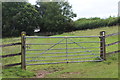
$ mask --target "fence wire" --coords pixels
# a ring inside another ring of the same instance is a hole
[[[111,34],[105,36],[106,38],[111,36],[120,35],[120,32]]]

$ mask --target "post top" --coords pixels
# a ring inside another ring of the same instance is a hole
[[[26,34],[25,30],[24,32],[23,30],[21,33],[22,36],[25,36]]]
[[[100,34],[100,35],[105,36],[106,31],[105,33],[105,31],[101,31]]]

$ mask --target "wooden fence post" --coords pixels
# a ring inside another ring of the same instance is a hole
[[[26,69],[25,56],[25,40],[26,32],[22,32],[21,35],[21,67],[23,70],[27,70]]]
[[[101,31],[100,34],[100,57],[105,60],[106,60],[106,51],[105,38],[105,31]]]

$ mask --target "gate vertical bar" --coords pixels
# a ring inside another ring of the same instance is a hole
[[[67,40],[67,36],[65,37],[66,39],[66,60],[68,64],[68,49]]]
[[[21,67],[23,70],[27,70],[26,69],[25,56],[25,40],[26,32],[22,32],[21,35],[21,44],[22,42],[21,47],[21,54],[22,52],[21,59]]]
[[[106,60],[106,52],[105,39],[105,31],[101,31],[100,34],[100,57],[105,60]]]

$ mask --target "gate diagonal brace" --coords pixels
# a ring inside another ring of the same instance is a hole
[[[80,48],[85,49],[87,48],[83,47],[77,43],[75,42],[71,39],[68,39],[79,46]],[[91,52],[93,51],[87,50],[85,51],[90,52]]]
[[[44,54],[44,53],[52,48],[63,41],[65,38],[59,41],[59,42],[53,45],[49,48],[44,51],[45,52],[40,53],[40,55]]]

